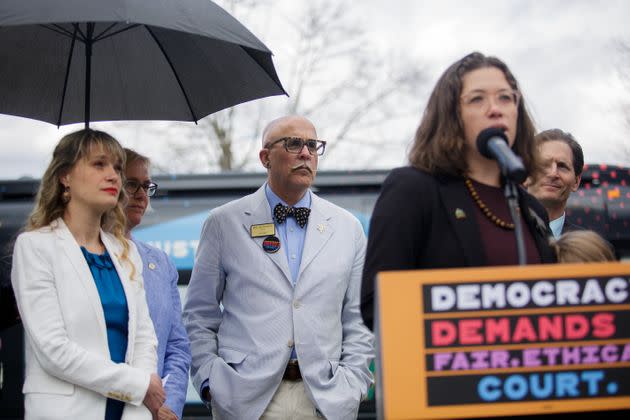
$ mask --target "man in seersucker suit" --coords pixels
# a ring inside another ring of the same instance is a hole
[[[325,142],[318,140],[315,128],[308,119],[298,116],[286,116],[273,121],[264,130],[259,159],[268,172],[267,182],[254,193],[212,210],[203,228],[184,307],[184,322],[190,338],[193,356],[191,373],[194,386],[205,401],[210,402],[215,418],[240,420],[293,418],[306,419],[354,419],[373,379],[369,367],[373,354],[373,336],[362,322],[359,305],[360,287],[366,240],[360,222],[348,212],[314,194],[310,189],[316,174],[318,159],[325,149]]]

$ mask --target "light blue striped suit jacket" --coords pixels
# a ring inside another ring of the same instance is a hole
[[[164,252],[143,242],[134,240],[143,262],[143,274],[147,303],[158,341],[158,374],[162,377],[170,375],[164,387],[166,394],[166,405],[181,419],[183,408],[185,403],[191,357],[190,346],[187,334],[182,324],[180,296],[177,288],[178,278],[178,273],[173,263]]]
[[[263,186],[255,193],[212,210],[203,228],[184,309],[184,322],[190,337],[193,356],[191,372],[193,383],[197,391],[207,379],[214,409],[221,419],[247,420],[259,418],[269,403],[281,381],[284,370],[295,346],[306,390],[310,398],[327,419],[356,419],[359,405],[373,379],[369,367],[373,354],[373,336],[363,324],[359,308],[361,279],[366,242],[361,223],[348,212],[313,194],[302,259],[296,285],[293,289],[285,252],[267,253],[262,248],[263,237],[251,238],[250,227],[257,224],[274,223]]]

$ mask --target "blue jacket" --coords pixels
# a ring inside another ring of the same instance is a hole
[[[158,374],[163,378],[170,375],[164,387],[166,394],[165,404],[180,418],[185,404],[191,358],[190,343],[182,323],[180,298],[177,286],[178,280],[178,273],[173,263],[164,252],[143,242],[134,240],[143,261],[143,273],[146,297],[150,314],[158,341]]]

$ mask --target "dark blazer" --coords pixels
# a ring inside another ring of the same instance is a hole
[[[585,228],[581,226],[577,225],[573,223],[571,218],[565,213],[565,218],[562,229],[561,234],[563,234],[570,231],[581,230],[585,230]]]
[[[484,250],[479,240],[480,232],[474,216],[474,204],[461,177],[435,176],[411,167],[393,169],[384,182],[371,219],[365,265],[363,275],[361,309],[365,324],[371,329],[373,324],[374,279],[377,272],[387,270],[471,267],[487,265]],[[556,262],[556,257],[548,242],[550,234],[547,213],[539,203],[524,190],[520,188],[519,201],[527,227],[533,236],[543,263]],[[462,210],[467,217],[462,218]]]

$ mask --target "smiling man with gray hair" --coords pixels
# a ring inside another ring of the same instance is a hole
[[[265,128],[259,157],[268,174],[267,181],[257,192],[212,210],[203,228],[184,310],[184,321],[190,338],[193,357],[191,373],[194,385],[204,400],[211,403],[214,417],[221,419],[317,419],[354,419],[373,379],[369,367],[373,354],[373,337],[362,321],[359,306],[361,279],[366,242],[361,223],[350,213],[315,195],[310,189],[316,174],[318,159],[327,144],[319,139],[312,123],[301,116],[286,116],[273,121]]]
[[[571,193],[576,191],[579,187],[584,163],[584,158],[581,146],[570,133],[557,129],[549,129],[536,135],[535,140],[538,144],[541,161],[541,166],[538,173],[531,177],[526,182],[528,192],[538,199],[545,208],[549,216],[550,222],[550,229],[557,240],[562,233],[572,230],[584,229],[567,219],[565,210]]]

